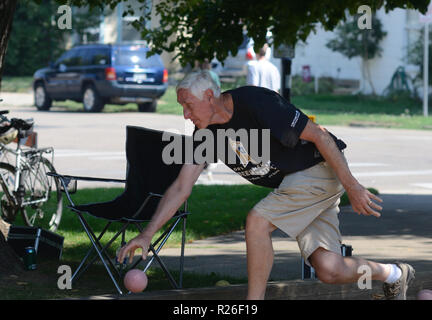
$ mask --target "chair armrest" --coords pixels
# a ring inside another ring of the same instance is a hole
[[[55,172],[48,172],[47,175],[58,178],[60,181],[60,187],[61,191],[65,193],[68,199],[72,206],[76,206],[75,205],[72,200],[70,195],[76,193],[77,189],[77,180],[89,181],[110,182],[126,183],[126,180],[116,179],[103,178],[87,177],[78,176],[62,175]]]
[[[127,181],[123,179],[104,178],[92,177],[77,176],[63,175],[53,172],[48,172],[47,175],[55,177],[62,179],[71,180],[77,180],[90,181],[109,182],[124,183]]]

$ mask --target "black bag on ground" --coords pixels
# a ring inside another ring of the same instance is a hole
[[[7,241],[8,243],[20,258],[24,256],[26,247],[34,247],[38,257],[61,259],[64,238],[57,234],[38,227],[18,226],[11,226],[9,230]]]

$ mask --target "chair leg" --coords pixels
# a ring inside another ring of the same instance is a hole
[[[96,237],[90,227],[82,216],[79,212],[78,215],[79,219],[93,246],[99,256],[101,260],[111,279],[120,295],[124,294],[123,293],[113,275],[109,267],[106,263],[105,258],[107,258],[101,251],[99,247],[99,242],[95,241]],[[111,260],[110,262],[108,258],[108,261],[112,267],[112,265]]]
[[[93,245],[88,251],[86,255],[83,259],[78,267],[75,271],[71,278],[71,282],[74,280],[78,280],[79,276],[87,269],[89,265],[93,263],[94,260],[87,265],[80,273],[80,271],[86,261],[94,250],[94,249]],[[109,221],[102,231],[97,239],[99,242],[111,224]]]
[[[175,289],[179,289],[179,287],[173,277],[164,263],[160,258],[151,244],[150,247],[151,252],[152,250],[153,255],[158,262],[165,273],[168,277],[172,285]]]
[[[183,287],[183,279],[184,261],[184,255],[186,232],[186,220],[187,216],[186,215],[182,217],[183,221],[182,240],[181,248],[180,265],[179,285],[179,289]]]
[[[128,222],[123,225],[123,226],[115,235],[101,250],[102,253],[105,254],[106,249],[110,247],[113,242],[117,239],[120,234],[122,234],[123,238],[122,242],[123,240],[124,242],[124,235],[125,231],[129,225],[130,223]],[[107,260],[110,264],[114,271],[115,270],[116,271],[119,278],[121,278],[123,274],[121,271],[117,270],[118,269],[114,266],[113,266],[109,257],[105,256]],[[91,265],[95,262],[97,258],[97,254],[96,257],[95,255],[91,261],[90,261],[82,272],[83,272]]]
[[[153,255],[152,257],[144,269],[144,272],[148,269],[153,262],[155,258],[165,273],[168,277],[171,283],[174,288],[178,289],[180,288],[179,286],[174,279],[168,269],[164,263],[160,258],[158,255],[159,252],[166,242],[174,230],[177,225],[180,221],[181,218],[177,218],[171,226],[167,228],[167,229],[164,233],[165,235],[162,241],[156,250],[155,250],[153,245],[150,245],[150,246],[149,250],[152,251]],[[138,223],[137,226],[141,233],[142,232],[142,228]],[[159,241],[161,238],[160,236],[159,238],[155,243]]]

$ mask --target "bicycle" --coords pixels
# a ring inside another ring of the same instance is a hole
[[[0,185],[3,192],[0,199],[0,215],[7,223],[13,223],[20,212],[25,224],[29,226],[38,226],[55,232],[60,224],[63,208],[62,195],[59,178],[47,175],[48,172],[56,172],[52,163],[54,158],[54,151],[52,147],[42,148],[37,148],[37,133],[33,131],[34,121],[14,118],[9,119],[3,115],[10,111],[0,111],[0,154],[1,158],[0,167]],[[15,157],[15,165],[3,161],[10,156]],[[15,150],[6,146],[12,142],[16,142]],[[51,161],[44,156],[51,155]]]

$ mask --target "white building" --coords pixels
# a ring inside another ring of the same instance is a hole
[[[370,71],[376,93],[380,95],[390,83],[392,77],[394,73],[399,66],[403,66],[407,72],[411,75],[419,70],[419,66],[408,65],[407,58],[408,49],[414,42],[419,40],[420,31],[423,26],[419,19],[419,12],[414,10],[396,9],[387,13],[382,9],[375,13],[382,23],[383,29],[387,34],[380,44],[382,49],[381,56],[370,60]],[[361,92],[367,94],[372,92],[370,85],[363,79],[362,72],[362,63],[361,58],[355,58],[349,59],[341,54],[333,51],[326,47],[329,40],[335,38],[335,33],[331,31],[325,31],[321,26],[316,32],[309,35],[305,44],[297,44],[295,52],[295,57],[292,61],[292,75],[301,75],[303,66],[309,65],[312,76],[325,77],[330,77],[336,79],[350,79],[359,81]],[[281,63],[275,59],[275,64]]]

